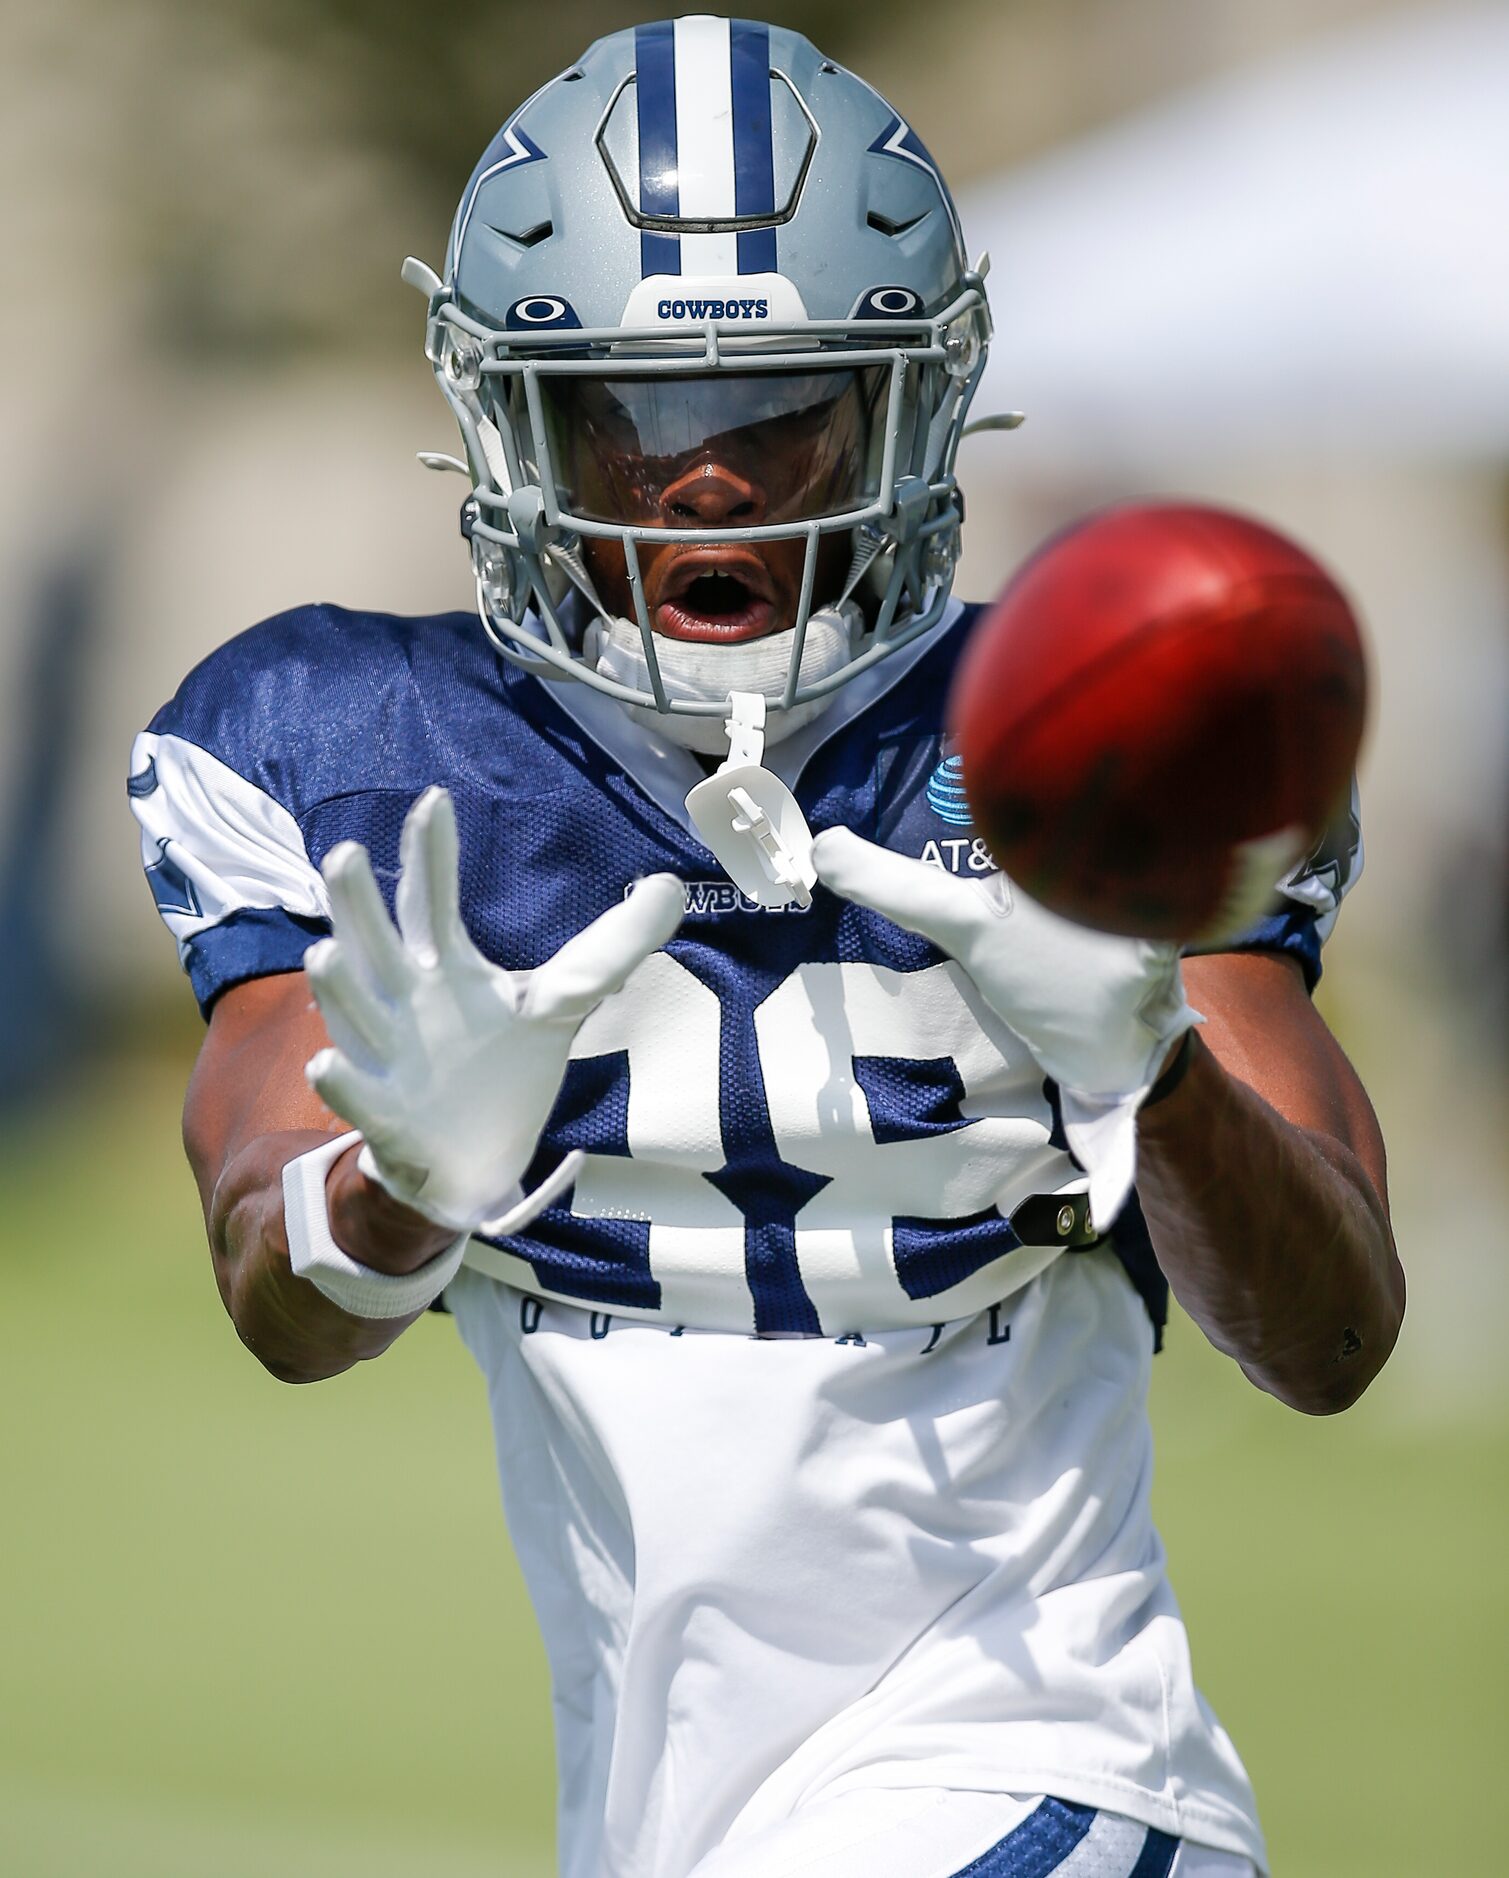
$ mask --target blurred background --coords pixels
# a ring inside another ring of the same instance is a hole
[[[451,210],[476,156],[509,109],[596,37],[645,15],[584,0],[431,10],[412,0],[10,0],[0,24],[0,399],[0,1414],[0,1870],[15,1877],[548,1873],[552,1756],[544,1670],[497,1510],[482,1391],[446,1322],[426,1319],[382,1363],[315,1390],[281,1389],[242,1354],[216,1300],[176,1118],[200,1023],[143,885],[122,785],[130,740],[199,656],[261,615],[314,598],[405,612],[471,604],[451,483],[422,473],[414,451],[453,445],[421,351],[422,303],[397,277],[406,252],[440,264]],[[1204,1686],[1253,1768],[1279,1878],[1372,1878],[1502,1870],[1490,1805],[1509,1724],[1503,1579],[1509,1452],[1506,1031],[1509,1027],[1509,7],[1358,0],[964,0],[939,8],[825,0],[769,10],[860,70],[917,126],[955,185],[972,249],[989,249],[998,340],[978,411],[1025,408],[1028,426],[966,443],[966,597],[984,597],[1043,534],[1100,502],[1157,492],[1242,505],[1300,536],[1344,578],[1371,629],[1376,697],[1362,780],[1368,866],[1329,947],[1321,1003],[1372,1088],[1390,1141],[1396,1228],[1412,1283],[1404,1342],[1372,1393],[1340,1421],[1305,1422],[1260,1396],[1177,1319],[1155,1379],[1160,1511]]]

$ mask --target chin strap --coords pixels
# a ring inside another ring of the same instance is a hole
[[[766,698],[760,693],[731,692],[725,726],[730,746],[729,754],[716,773],[694,786],[686,798],[686,808],[703,841],[745,896],[772,911],[792,905],[804,910],[810,906],[817,874],[811,858],[812,836],[800,807],[788,786],[764,767]]]

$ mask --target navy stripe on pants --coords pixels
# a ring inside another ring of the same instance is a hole
[[[1063,1866],[1088,1834],[1097,1815],[1097,1809],[1050,1798],[1043,1800],[1028,1818],[1002,1840],[956,1873],[953,1878],[1049,1878]],[[1136,1860],[1125,1878],[1167,1878],[1180,1842],[1169,1835],[1149,1828]]]

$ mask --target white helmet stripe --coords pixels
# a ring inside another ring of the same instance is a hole
[[[675,20],[675,85],[680,215],[690,220],[731,220],[736,213],[731,50],[729,22],[724,18],[694,16]],[[730,233],[682,235],[682,273],[689,275],[738,273],[737,237]]]

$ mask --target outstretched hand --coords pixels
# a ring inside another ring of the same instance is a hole
[[[1126,1198],[1135,1175],[1135,1115],[1176,1040],[1200,1019],[1185,1000],[1175,945],[1103,934],[1064,920],[1031,900],[1002,874],[966,879],[868,842],[845,828],[818,834],[812,851],[818,877],[830,890],[930,940],[967,970],[990,1006],[1023,1041],[1043,1070],[1059,1084],[1065,1127],[1071,1148],[1090,1174],[1090,1210],[1097,1225],[1107,1227]]]
[[[466,932],[459,905],[457,828],[450,795],[439,787],[428,789],[410,811],[401,838],[396,930],[382,901],[366,850],[354,842],[340,843],[324,860],[334,931],[305,954],[305,968],[334,1046],[312,1057],[305,1074],[323,1100],[364,1135],[363,1169],[397,1198],[447,1229],[466,1231],[488,1222],[512,1199],[558,1092],[576,1031],[588,1013],[673,935],[683,912],[682,884],[668,873],[648,877],[533,972],[509,972],[486,961]]]

